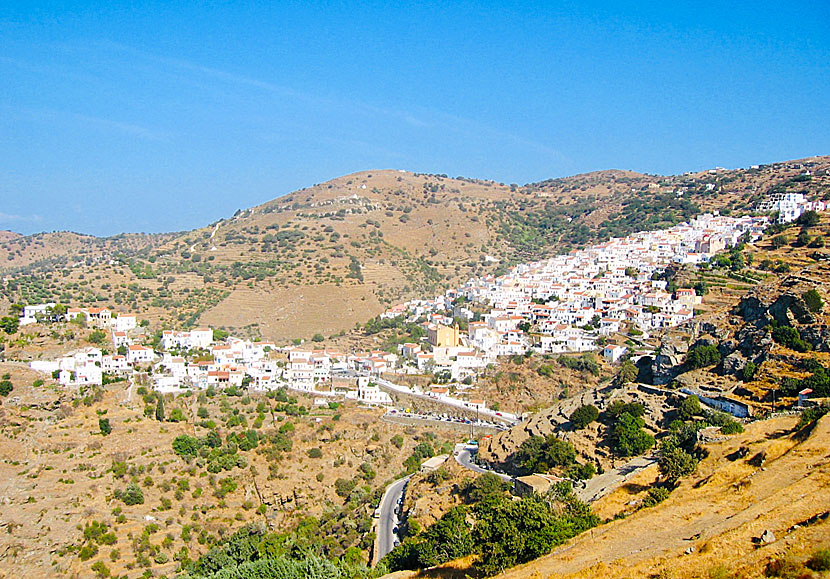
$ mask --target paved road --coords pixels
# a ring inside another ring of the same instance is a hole
[[[376,562],[378,561],[394,548],[394,544],[398,537],[394,530],[397,526],[399,521],[395,511],[398,505],[398,501],[403,495],[406,485],[411,477],[411,475],[396,481],[388,486],[382,498],[380,506],[380,515],[377,522],[377,528],[376,533],[377,537]]]
[[[468,411],[473,411],[476,409],[470,407],[463,401],[458,399],[447,397],[435,397],[420,393],[417,393],[407,386],[400,385],[377,376],[371,376],[365,372],[359,372],[352,370],[335,372],[339,376],[353,376],[351,377],[363,376],[370,377],[372,382],[389,389],[404,394],[452,407]],[[486,418],[498,422],[506,423],[512,426],[518,422],[518,418],[515,414],[487,409],[481,409],[478,412],[482,418]]]
[[[417,393],[408,387],[396,384],[388,380],[377,377],[373,377],[372,381],[391,390],[433,402],[468,411],[475,410],[468,406],[462,401],[457,399],[445,397],[435,397],[424,394]],[[512,425],[518,422],[518,417],[511,413],[496,411],[489,409],[481,409],[477,412],[481,417],[489,419],[493,421],[504,422]]]
[[[455,448],[454,457],[457,462],[466,468],[478,473],[490,473],[495,474],[503,480],[507,482],[512,482],[513,478],[508,475],[495,472],[484,468],[472,462],[472,457],[477,451],[477,447],[471,445],[457,444]]]

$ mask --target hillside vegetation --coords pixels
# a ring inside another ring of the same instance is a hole
[[[0,270],[16,275],[2,286],[0,308],[13,303],[62,302],[68,305],[105,305],[139,314],[158,325],[186,327],[206,323],[249,335],[275,339],[306,337],[317,331],[330,336],[362,323],[403,298],[428,296],[474,276],[501,272],[509,265],[546,256],[633,231],[667,227],[710,209],[739,212],[749,210],[768,194],[781,191],[802,191],[821,198],[830,196],[830,158],[820,157],[756,168],[661,177],[621,171],[604,171],[520,186],[470,179],[392,171],[361,172],[303,189],[190,232],[157,236],[122,236],[100,240],[66,233],[40,234],[0,242]]]

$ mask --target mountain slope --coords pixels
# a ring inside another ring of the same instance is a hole
[[[603,171],[520,186],[469,179],[388,170],[357,173],[301,190],[190,232],[141,240],[128,236],[116,245],[111,241],[81,268],[70,268],[68,259],[47,260],[38,249],[38,236],[5,242],[0,249],[28,268],[14,272],[19,282],[3,288],[0,305],[53,299],[77,305],[91,301],[134,312],[166,326],[207,323],[273,339],[308,337],[315,332],[331,334],[353,327],[403,298],[428,296],[477,275],[499,273],[508,265],[542,257],[632,231],[669,226],[708,209],[747,210],[770,191],[804,191],[813,196],[830,196],[830,158],[824,157],[747,169],[665,177],[618,171]],[[58,241],[67,254],[78,253],[71,242]],[[53,280],[56,270],[64,277],[60,285]],[[44,241],[59,234],[41,234]]]

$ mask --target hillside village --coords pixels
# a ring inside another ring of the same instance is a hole
[[[175,394],[193,388],[248,388],[263,391],[286,387],[320,396],[323,405],[326,397],[339,396],[369,404],[392,405],[394,393],[428,397],[450,407],[478,410],[483,417],[511,422],[516,416],[488,408],[473,386],[476,376],[505,356],[521,355],[530,350],[543,354],[579,353],[600,349],[608,363],[617,363],[625,354],[641,356],[653,352],[646,340],[651,332],[690,321],[701,298],[693,288],[668,288],[662,273],[668,265],[707,263],[715,254],[740,242],[757,239],[769,223],[766,217],[729,217],[706,213],[687,222],[665,230],[642,232],[543,261],[516,266],[503,276],[477,278],[432,300],[417,300],[394,306],[379,317],[383,320],[400,320],[421,328],[422,340],[397,345],[397,351],[342,352],[334,349],[311,349],[304,345],[281,346],[271,342],[237,338],[209,328],[195,328],[188,331],[162,330],[153,340],[135,314],[113,312],[106,307],[63,308],[53,303],[23,307],[20,324],[63,318],[108,332],[113,348],[90,347],[55,360],[33,360],[31,368],[50,375],[66,386],[98,385],[120,378],[149,380],[155,391]],[[426,373],[441,377],[454,385],[411,386],[394,383],[394,375]],[[620,333],[641,335],[639,342],[613,340]]]
[[[338,495],[347,499],[343,512],[361,504],[354,516],[361,530],[348,536],[373,563],[390,551],[389,565],[400,552],[393,544],[422,539],[406,525],[431,524],[444,512],[429,501],[445,502],[443,487],[429,483],[450,476],[449,488],[461,488],[470,468],[506,470],[516,502],[549,493],[563,480],[573,484],[579,500],[593,501],[618,485],[605,483],[619,469],[634,468],[629,476],[644,476],[655,469],[647,448],[675,435],[665,429],[678,413],[678,401],[695,400],[702,405],[693,419],[720,421],[701,435],[721,439],[716,429],[749,421],[749,404],[764,413],[764,382],[740,381],[751,365],[764,363],[763,375],[784,362],[797,372],[801,363],[769,352],[779,335],[768,340],[744,323],[761,316],[785,320],[784,307],[806,320],[799,297],[816,285],[805,267],[792,297],[764,296],[763,307],[747,296],[723,328],[713,329],[711,288],[698,282],[723,273],[723,264],[747,248],[779,268],[783,254],[796,248],[822,272],[823,252],[809,251],[828,234],[817,214],[804,221],[798,239],[766,239],[785,231],[787,222],[822,206],[800,197],[772,197],[775,215],[736,217],[715,212],[700,214],[670,228],[634,233],[547,259],[507,267],[502,275],[479,275],[431,299],[410,300],[390,307],[340,340],[317,333],[311,340],[270,340],[237,336],[217,324],[174,329],[138,313],[90,304],[48,302],[14,307],[15,319],[3,318],[4,329],[19,326],[27,336],[73,336],[69,353],[43,356],[35,346],[25,354],[33,381],[93,406],[101,395],[114,396],[138,416],[112,420],[118,429],[137,420],[160,420],[158,459],[168,452],[174,433],[199,446],[201,428],[213,439],[225,435],[228,453],[243,436],[267,437],[261,429],[271,406],[275,445],[284,444],[281,421],[291,415],[308,431],[296,442],[310,460],[327,457],[321,468],[359,468],[364,475],[330,481],[320,472],[316,477],[317,489],[334,484]],[[414,449],[403,473],[387,473],[399,477],[424,469],[413,489],[428,485],[421,503],[399,503],[393,523],[383,532],[392,550],[368,554],[375,532],[368,521],[390,480],[367,492],[377,433],[371,435],[370,451],[352,447],[348,452],[366,462],[343,464],[343,455],[327,456],[326,444],[339,440],[341,414],[347,420],[360,420],[357,431],[397,429],[413,438],[410,445],[436,440],[431,429],[457,441],[460,434],[480,442],[478,465],[453,464],[452,447],[435,445],[424,455]],[[235,472],[211,485],[247,484],[244,505],[257,493],[260,503],[256,512],[270,522],[295,512],[279,481],[283,476],[272,463],[267,471]],[[651,443],[621,454],[615,446],[613,409],[642,407],[644,414],[635,433]],[[515,380],[512,369],[521,367],[545,381],[547,406],[507,405]],[[525,454],[534,443],[544,450],[555,439],[575,453],[561,467],[526,462]],[[699,347],[722,350],[724,363],[690,371],[684,360]],[[235,434],[237,401],[256,409],[253,429]],[[642,495],[671,491],[652,477],[619,514],[644,505]],[[573,414],[593,404],[600,416],[587,429],[572,431]],[[800,410],[813,408],[812,393],[788,383],[786,387]],[[823,352],[826,341],[818,326],[797,331]],[[219,468],[204,461],[220,451],[200,450],[194,467]],[[225,414],[224,427],[208,419],[211,404]],[[111,427],[106,408],[94,407],[95,419]],[[187,459],[175,466],[202,477]],[[674,334],[684,335],[685,349],[671,343]],[[636,370],[655,369],[642,384]],[[360,484],[359,499],[345,492]],[[160,555],[167,569],[182,568]],[[726,396],[742,387],[741,401]],[[16,394],[7,398],[10,408],[20,402]],[[590,360],[594,367],[569,368]],[[305,466],[297,476],[307,485]],[[618,377],[634,368],[627,382]],[[192,544],[194,555],[205,550]]]

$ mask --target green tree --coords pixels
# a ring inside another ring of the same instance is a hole
[[[314,342],[323,342],[325,339],[323,335],[319,333],[315,333],[312,338],[313,343]]]
[[[13,391],[14,387],[11,381],[7,379],[2,379],[4,380],[0,380],[0,396],[7,396]]]
[[[111,433],[112,429],[110,422],[108,418],[100,418],[99,421],[99,429],[102,435],[106,436]]]
[[[661,474],[668,482],[674,484],[682,477],[687,476],[693,473],[697,467],[698,462],[695,457],[678,446],[672,437],[670,437],[660,444],[658,455],[658,467]]]
[[[102,344],[106,338],[106,332],[99,329],[97,329],[90,333],[88,340],[89,342],[95,344]]]
[[[9,334],[13,334],[17,332],[19,327],[19,318],[10,316],[7,316],[0,318],[0,327],[5,333]]]
[[[817,313],[823,311],[824,303],[819,293],[814,289],[810,289],[802,295],[806,305],[811,312]]]
[[[741,372],[741,380],[748,382],[753,380],[758,369],[758,367],[753,361],[748,361],[744,367]]]
[[[617,375],[617,382],[621,385],[627,384],[632,382],[637,378],[638,370],[635,364],[629,359],[623,361]]]
[[[777,235],[771,239],[771,244],[774,249],[778,249],[785,246],[789,243],[788,237],[784,235]]]
[[[699,398],[693,395],[692,396],[688,396],[682,400],[678,406],[678,418],[681,420],[691,420],[696,416],[700,416],[702,413]]]
[[[811,211],[806,211],[798,218],[797,222],[801,225],[807,227],[817,226],[820,222],[820,215],[818,212],[810,210]]]
[[[116,494],[116,497],[123,501],[127,505],[135,505],[144,503],[144,496],[140,487],[135,483],[129,483],[125,489],[119,493]]]
[[[716,346],[712,345],[701,345],[693,348],[686,354],[684,361],[685,365],[690,369],[696,369],[718,364],[721,360],[721,355]]]
[[[594,405],[590,404],[588,405],[584,405],[578,408],[570,415],[569,419],[575,429],[579,430],[584,428],[599,418],[599,411]]]
[[[488,472],[480,475],[471,481],[463,488],[462,492],[467,503],[475,503],[487,500],[489,496],[502,494],[509,490],[510,484],[506,483],[496,474]]]
[[[554,434],[546,437],[532,436],[521,444],[516,454],[516,463],[524,470],[528,472],[548,472],[551,468],[571,466],[575,459],[575,450],[569,442],[558,439]]]
[[[155,412],[155,417],[157,421],[163,422],[165,419],[165,411],[164,406],[163,397],[160,393],[157,398],[157,402]]]
[[[619,418],[612,430],[611,437],[612,448],[617,455],[623,457],[635,456],[641,454],[653,446],[655,442],[654,437],[643,430],[644,422],[642,418],[636,417],[624,412]]]
[[[186,460],[188,460],[196,456],[203,443],[197,438],[186,435],[179,435],[173,441],[172,446],[174,453]]]

